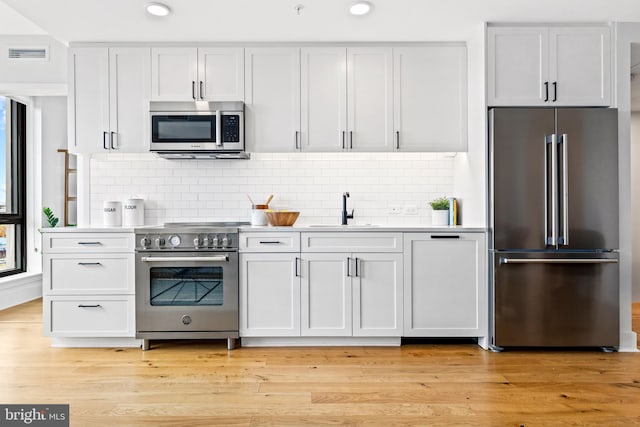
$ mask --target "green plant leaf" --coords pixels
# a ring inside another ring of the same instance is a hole
[[[55,217],[55,216],[52,210],[48,207],[43,207],[43,212],[50,226],[51,227],[55,227],[59,221],[59,218]]]

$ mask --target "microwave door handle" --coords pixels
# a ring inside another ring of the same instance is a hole
[[[216,111],[216,125],[215,123],[216,129],[216,146],[218,147],[222,147],[223,145],[222,138],[221,121],[221,117],[222,113],[220,111]]]

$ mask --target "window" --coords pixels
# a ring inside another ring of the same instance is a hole
[[[0,277],[26,271],[26,224],[25,220],[26,200],[25,170],[26,166],[26,106],[12,99],[0,96]]]

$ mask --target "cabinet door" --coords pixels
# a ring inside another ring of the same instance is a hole
[[[405,279],[404,302],[404,336],[435,337],[486,337],[488,312],[485,270],[486,248],[484,233],[406,233],[405,241],[404,275]]]
[[[301,336],[352,336],[352,301],[351,278],[349,268],[349,254],[330,254],[309,253],[303,254],[301,288]]]
[[[551,98],[554,106],[607,106],[611,104],[611,58],[610,31],[608,27],[594,27],[580,28],[570,27],[568,28],[551,28],[549,32],[550,56],[550,79],[552,87]]]
[[[430,46],[426,47],[414,47],[394,48],[394,109],[395,149],[401,151],[466,151],[467,145],[467,71],[465,46]]]
[[[487,31],[487,58],[488,72],[487,93],[489,106],[530,106],[549,105],[545,99],[549,99],[545,82],[549,83],[548,72],[548,29],[543,27],[490,27]]]
[[[246,48],[245,53],[245,88],[246,92],[245,107],[245,125],[247,150],[255,152],[294,152],[299,144],[300,120],[300,55],[299,48]]]
[[[244,101],[244,52],[243,48],[233,48],[211,47],[209,48],[198,48],[198,98],[211,101]]]
[[[75,153],[94,153],[109,150],[109,56],[107,48],[76,48],[69,51],[68,119],[69,151]]]
[[[297,254],[289,253],[270,254],[266,253],[242,253],[239,258],[240,262],[240,336],[263,337],[300,336],[300,280],[297,276]]]
[[[148,130],[151,69],[149,48],[109,48],[110,92],[110,128],[109,145],[111,150],[116,150],[120,152],[148,152],[149,143]]]
[[[353,336],[401,336],[403,332],[403,277],[402,254],[396,253],[354,253],[352,256],[353,276]]]
[[[198,74],[197,63],[198,57],[196,48],[176,48],[163,47],[159,48],[152,48],[152,83],[151,96],[152,100],[165,101],[196,100],[198,87],[197,89]]]
[[[302,48],[301,53],[301,132],[300,150],[314,152],[325,151],[343,151],[346,147],[347,115],[346,111],[347,101],[346,86],[347,82],[346,65],[346,48]]]
[[[347,48],[348,131],[347,144],[349,149],[355,151],[393,151],[393,82],[392,49],[380,47]]]

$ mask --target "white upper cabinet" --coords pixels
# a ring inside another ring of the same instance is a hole
[[[487,31],[488,105],[493,106],[608,106],[611,102],[611,60],[610,29],[606,26],[586,27],[574,26],[572,27],[489,27]]]
[[[210,101],[244,101],[244,59],[243,48],[224,47],[186,48],[158,47],[152,49],[152,100],[177,101],[201,100]]]
[[[343,47],[313,47],[301,49],[301,138],[299,147],[302,151],[327,152],[334,152],[346,149],[347,116],[347,84],[346,55],[347,49]]]
[[[74,153],[94,153],[114,151],[125,152],[141,152],[147,150],[148,142],[146,127],[149,106],[150,48],[72,48],[69,54],[69,92],[68,97],[69,127],[69,150]]]
[[[465,45],[435,45],[416,47],[394,47],[394,124],[395,150],[400,151],[467,151],[467,70],[466,49]]]
[[[393,62],[392,48],[380,47],[347,48],[347,118],[348,128],[346,145],[350,151],[393,151]]]
[[[300,48],[245,48],[245,87],[246,91],[245,106],[245,130],[247,151],[254,152],[290,152],[296,150],[300,144]]]

